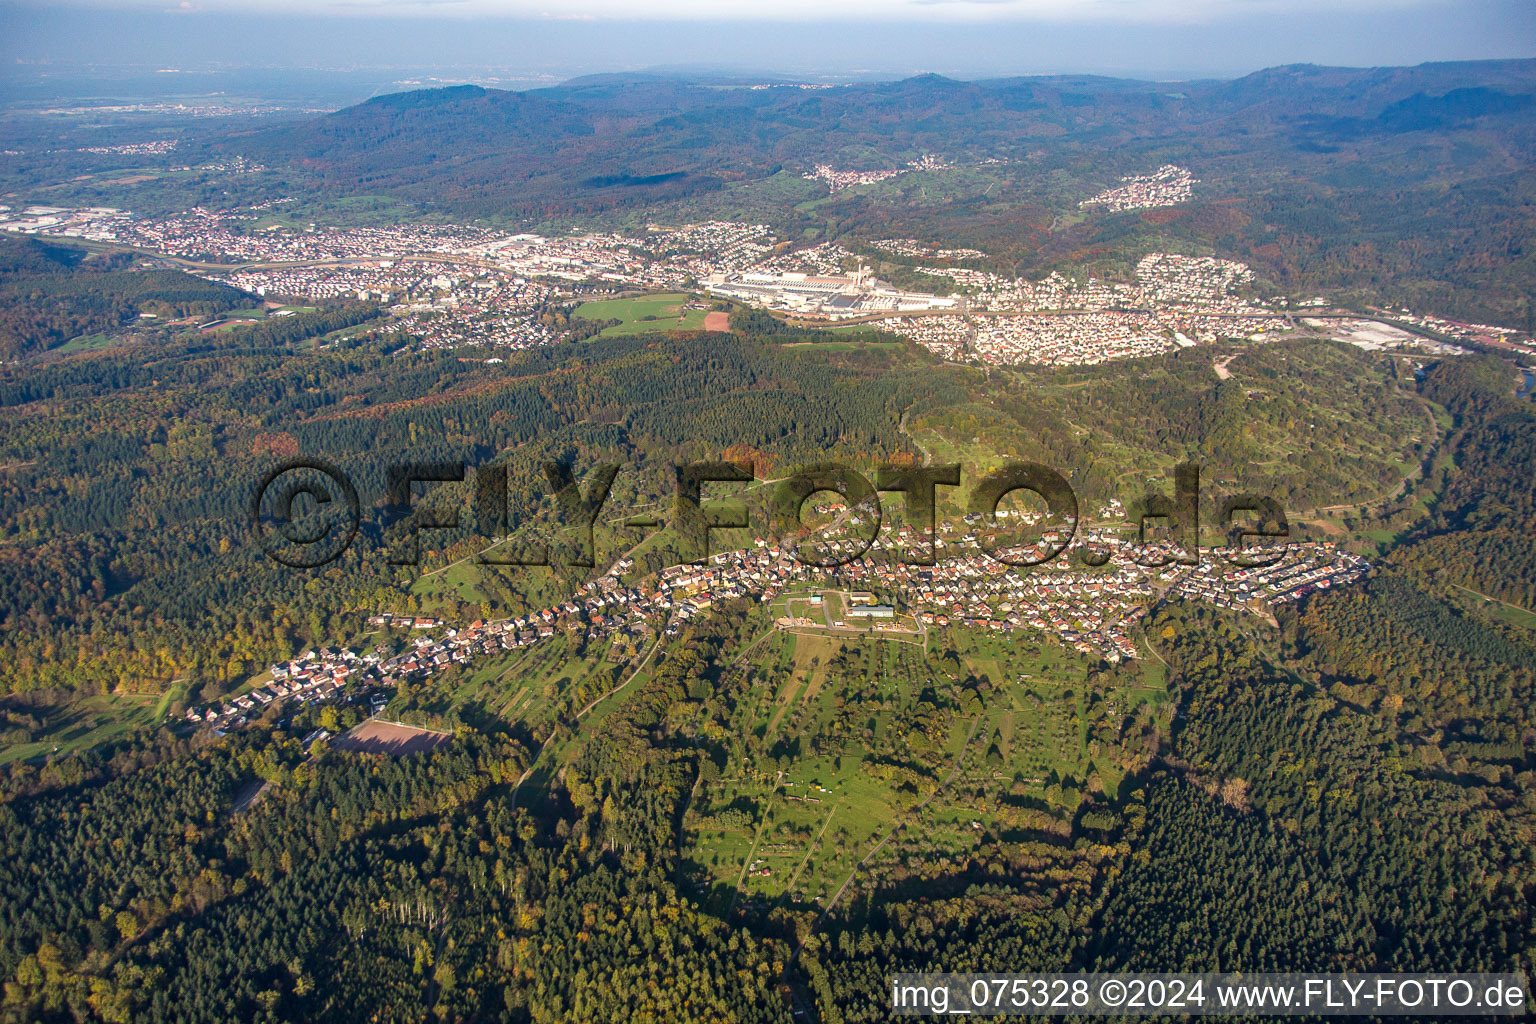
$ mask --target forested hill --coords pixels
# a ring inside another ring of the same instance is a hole
[[[1042,141],[1105,154],[1121,146],[1180,145],[1192,151],[1205,136],[1246,137],[1253,153],[1295,154],[1297,144],[1398,135],[1419,130],[1493,130],[1531,137],[1528,113],[1536,87],[1536,61],[1505,61],[1362,70],[1298,66],[1270,69],[1237,80],[1170,84],[1090,77],[1017,78],[965,83],[930,74],[896,82],[821,89],[732,87],[645,75],[594,76],[551,88],[520,93],[466,86],[385,95],[310,122],[239,136],[227,144],[234,150],[292,164],[339,188],[395,190],[465,208],[522,194],[533,201],[569,194],[572,202],[598,207],[679,192],[679,179],[694,191],[828,160],[869,169],[896,167],[912,156],[937,151],[953,159],[1022,157]]]
[[[145,269],[128,256],[88,256],[80,250],[46,244],[33,238],[0,237],[0,360],[55,348],[78,337],[119,329],[147,313],[157,318],[201,317],[250,304],[255,298],[227,285],[219,284],[173,269]]]

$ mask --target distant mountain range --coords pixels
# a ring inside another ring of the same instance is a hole
[[[515,92],[463,86],[386,95],[314,120],[231,137],[225,148],[271,163],[288,164],[316,183],[339,192],[390,193],[478,215],[503,208],[593,210],[673,198],[828,160],[864,170],[893,165],[931,151],[953,159],[1022,158],[1043,145],[1090,155],[1175,147],[1189,160],[1208,148],[1230,154],[1234,144],[1270,158],[1418,131],[1489,130],[1513,143],[1532,139],[1530,108],[1536,99],[1536,61],[1501,61],[1358,70],[1301,65],[1269,69],[1236,80],[1171,83],[1074,76],[963,82],[930,75],[895,82],[827,88],[733,86],[646,74],[593,75],[552,88]]]
[[[910,236],[980,248],[1000,270],[1034,275],[1174,246],[1238,256],[1279,289],[1356,288],[1363,299],[1416,304],[1532,330],[1536,240],[1536,60],[1429,64],[1408,68],[1276,67],[1231,81],[1155,82],[1070,75],[968,82],[927,75],[894,82],[818,87],[640,74],[601,75],[524,93],[463,86],[388,95],[315,119],[229,135],[213,144],[214,154],[248,156],[287,177],[283,186],[330,196],[384,196],[451,217],[527,226],[612,225],[625,217],[677,221],[719,216],[767,221],[789,237],[813,239]],[[1171,163],[1188,168],[1201,183],[1179,208],[1120,213],[1079,210],[1079,201],[1120,180]],[[801,175],[819,163],[852,170],[896,169],[926,154],[938,154],[959,170],[912,175],[834,194]]]

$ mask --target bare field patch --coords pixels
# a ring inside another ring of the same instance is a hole
[[[334,748],[367,753],[380,753],[402,756],[430,751],[452,739],[452,734],[377,720],[368,720],[357,725],[332,743]]]

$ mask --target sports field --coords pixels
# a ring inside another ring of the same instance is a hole
[[[424,729],[373,719],[357,725],[332,743],[333,748],[369,753],[384,753],[399,756],[430,751],[452,739],[452,733]]]

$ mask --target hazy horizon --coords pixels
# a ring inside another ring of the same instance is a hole
[[[162,94],[238,84],[242,72],[314,71],[314,83],[298,78],[287,87],[362,95],[393,88],[467,81],[526,88],[595,73],[669,69],[821,80],[901,77],[926,71],[964,79],[1043,74],[1090,74],[1165,80],[1237,77],[1270,66],[1299,63],[1362,67],[1536,56],[1536,15],[1528,4],[1494,0],[1462,5],[1436,2],[1344,3],[1283,12],[1265,4],[1226,12],[1149,3],[1114,5],[1132,18],[1105,21],[1103,5],[1043,8],[1038,4],[934,2],[884,5],[891,14],[854,20],[851,10],[871,10],[875,2],[826,6],[818,18],[791,4],[778,19],[732,18],[667,20],[678,4],[634,9],[653,18],[528,18],[476,13],[471,0],[452,3],[356,6],[322,5],[322,15],[250,10],[233,4],[203,11],[187,3],[167,10],[124,3],[105,7],[0,5],[0,34],[7,40],[1,74],[12,90],[145,77],[144,88]]]

